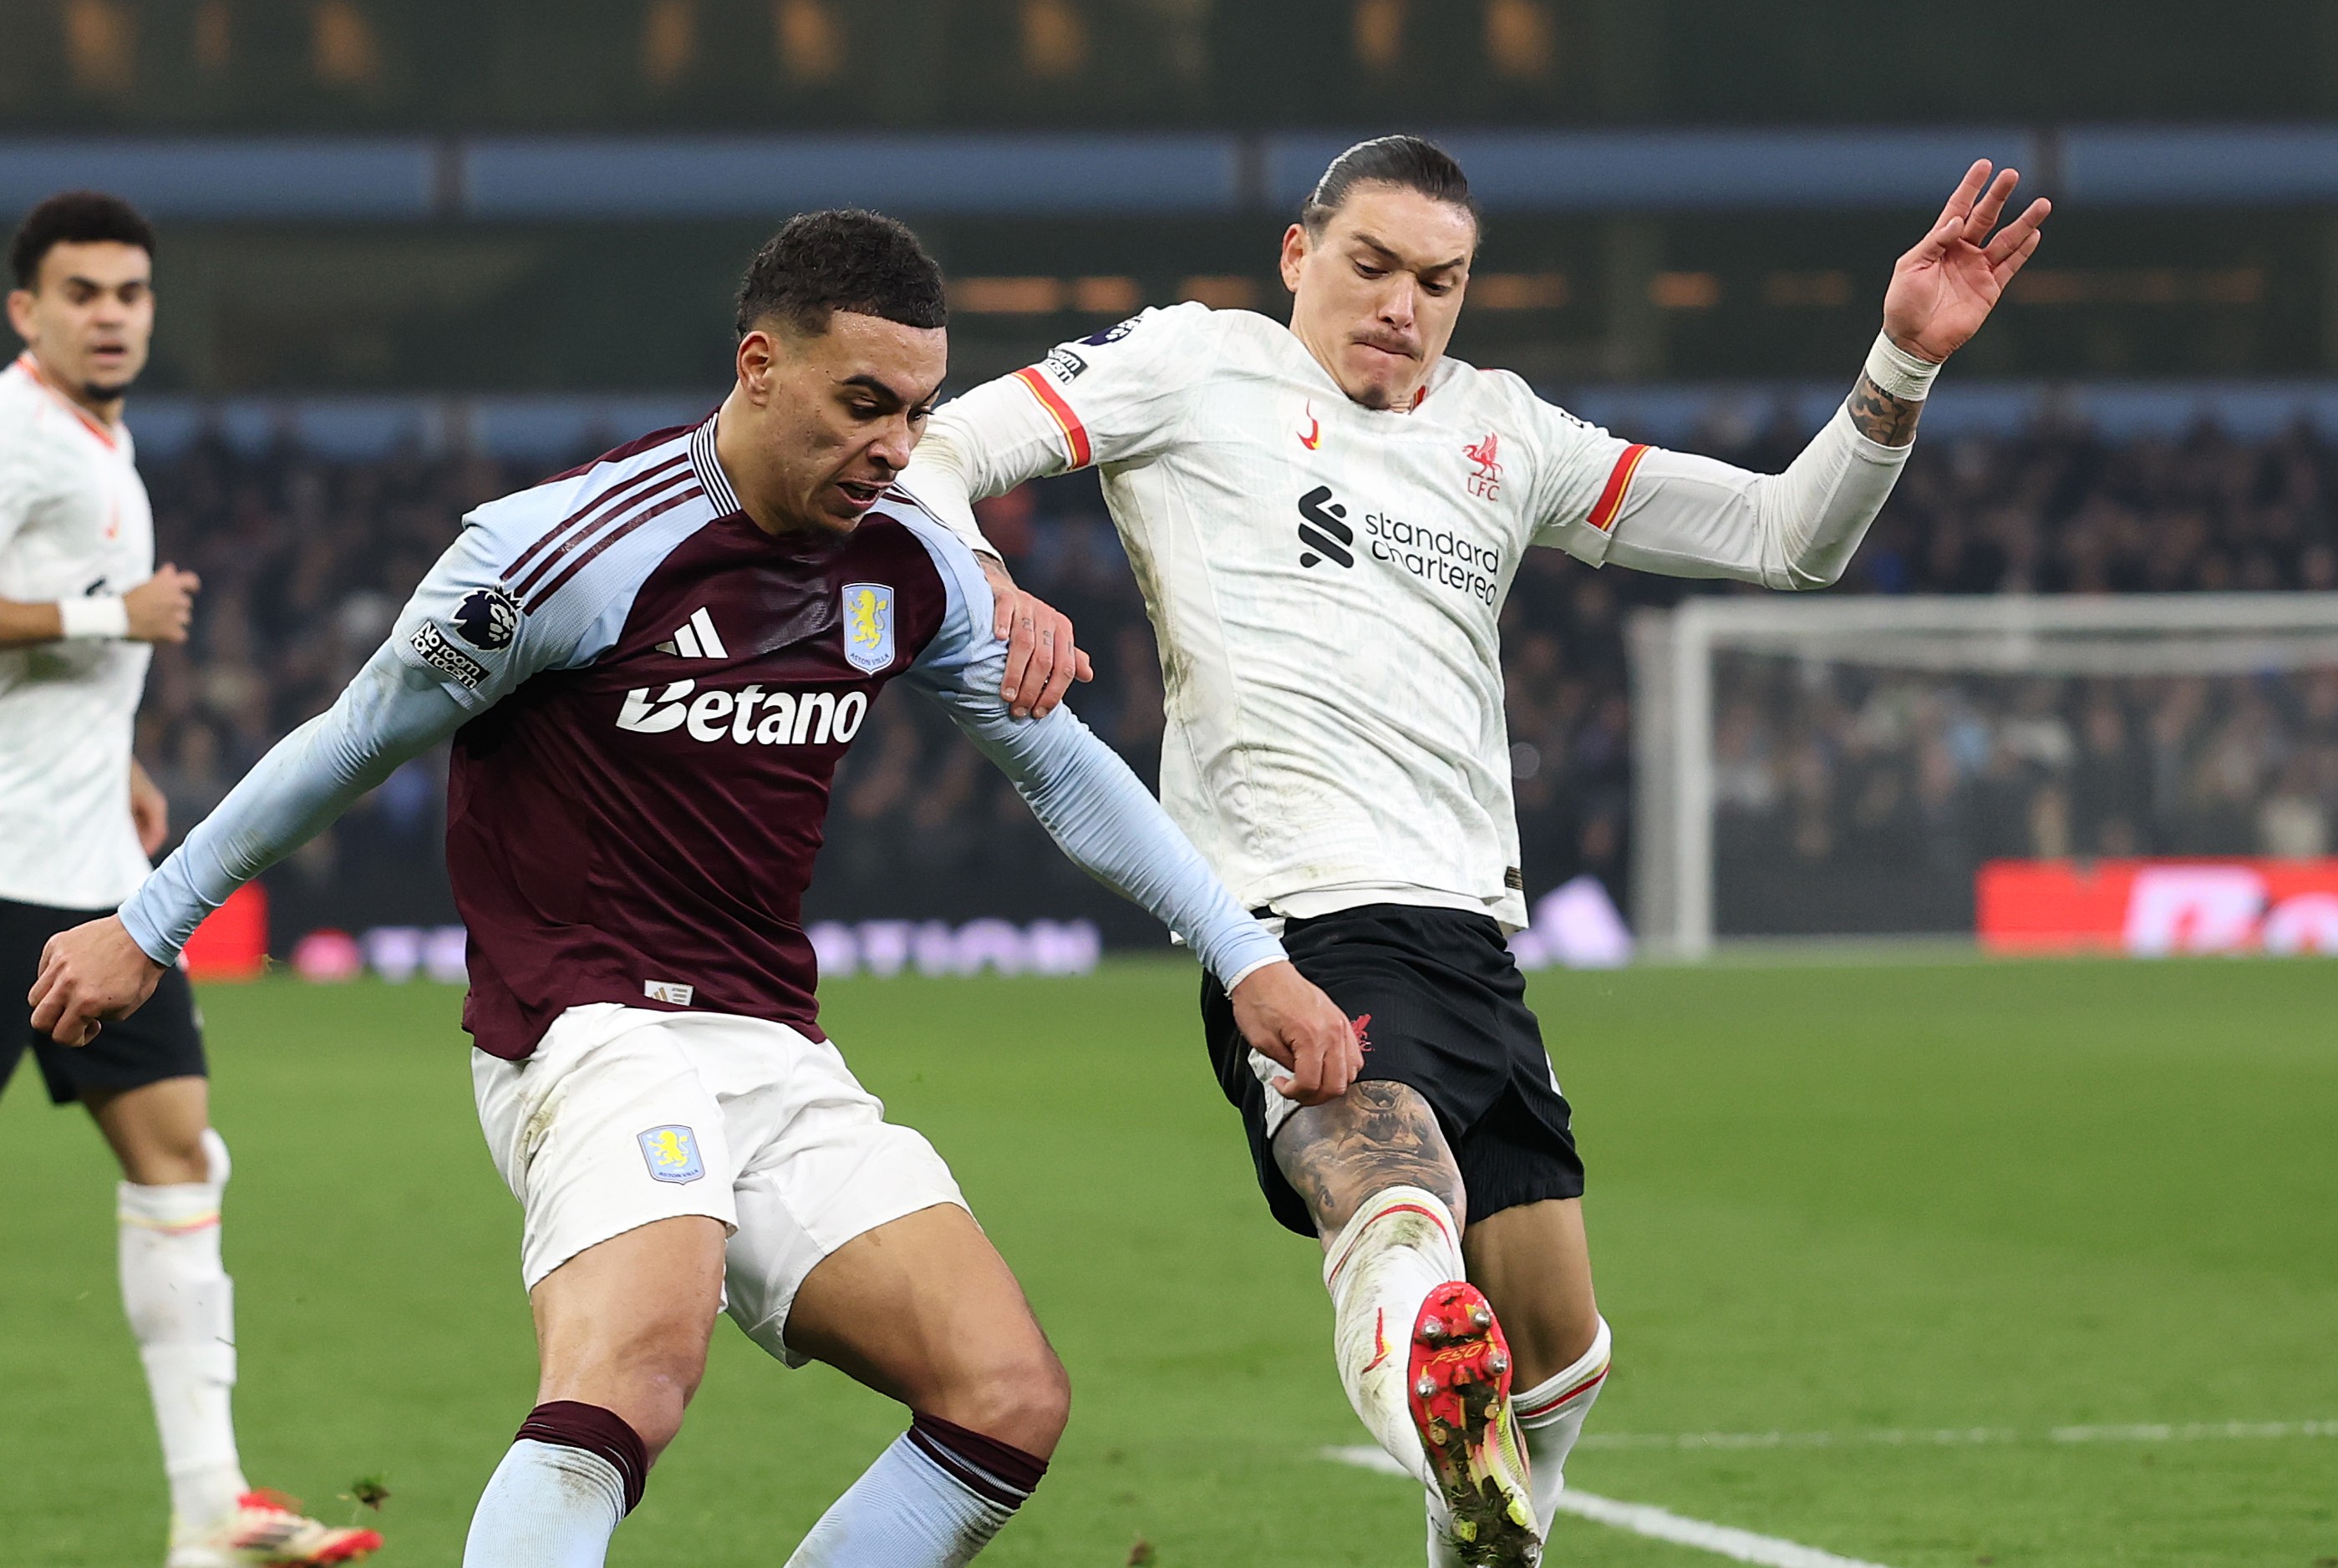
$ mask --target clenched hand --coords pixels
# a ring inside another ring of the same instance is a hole
[[[183,643],[187,639],[194,595],[201,587],[198,575],[164,563],[151,578],[123,594],[130,640],[151,642]]]
[[[33,1027],[67,1046],[84,1046],[97,1036],[103,1021],[117,1020],[133,1012],[150,997],[165,970],[137,946],[116,915],[84,923],[51,937],[44,948],[39,974],[29,995]]]
[[[1307,980],[1285,960],[1262,967],[1244,978],[1230,994],[1236,1023],[1253,1049],[1291,1072],[1271,1083],[1278,1093],[1302,1105],[1321,1104],[1341,1097],[1362,1069],[1362,1050],[1354,1024],[1321,990]]]

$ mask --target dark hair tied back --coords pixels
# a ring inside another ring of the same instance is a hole
[[[1343,207],[1357,185],[1377,183],[1414,191],[1432,200],[1462,207],[1476,222],[1479,215],[1466,176],[1456,161],[1441,148],[1425,139],[1410,135],[1391,135],[1367,141],[1350,147],[1331,162],[1302,207],[1301,220],[1311,233],[1320,234],[1329,220]]]

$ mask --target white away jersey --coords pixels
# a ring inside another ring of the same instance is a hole
[[[1162,762],[1163,802],[1245,905],[1300,916],[1379,900],[1460,907],[1526,924],[1499,662],[1498,616],[1526,547],[1550,544],[1596,564],[1642,453],[1537,398],[1518,377],[1444,359],[1410,412],[1372,411],[1351,401],[1288,328],[1261,315],[1189,305],[1148,312],[1093,338],[1066,345],[1007,383],[996,383],[939,410],[926,439],[982,484],[1095,465],[1144,596],[1161,649],[1168,728]],[[938,456],[929,449],[906,473],[905,488],[950,515],[918,480]]]
[[[0,649],[0,898],[70,908],[112,908],[136,888],[151,867],[137,841],[128,804],[133,730],[151,651],[144,642],[78,639]],[[104,426],[44,383],[27,353],[0,375],[0,599],[40,603],[102,593],[119,594],[151,576],[153,565],[152,519],[126,427]]]

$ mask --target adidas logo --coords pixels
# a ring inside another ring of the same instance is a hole
[[[693,612],[686,622],[677,629],[671,639],[654,645],[657,652],[689,659],[722,659],[728,657],[728,652],[715,627],[706,608],[702,606]]]

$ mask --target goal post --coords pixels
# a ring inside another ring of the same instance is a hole
[[[2192,595],[1876,597],[1710,595],[1635,613],[1626,630],[1634,730],[1633,926],[1649,952],[1694,959],[1729,936],[1971,933],[1975,877],[1990,860],[2314,854],[2338,804],[2338,593],[2197,593]]]

